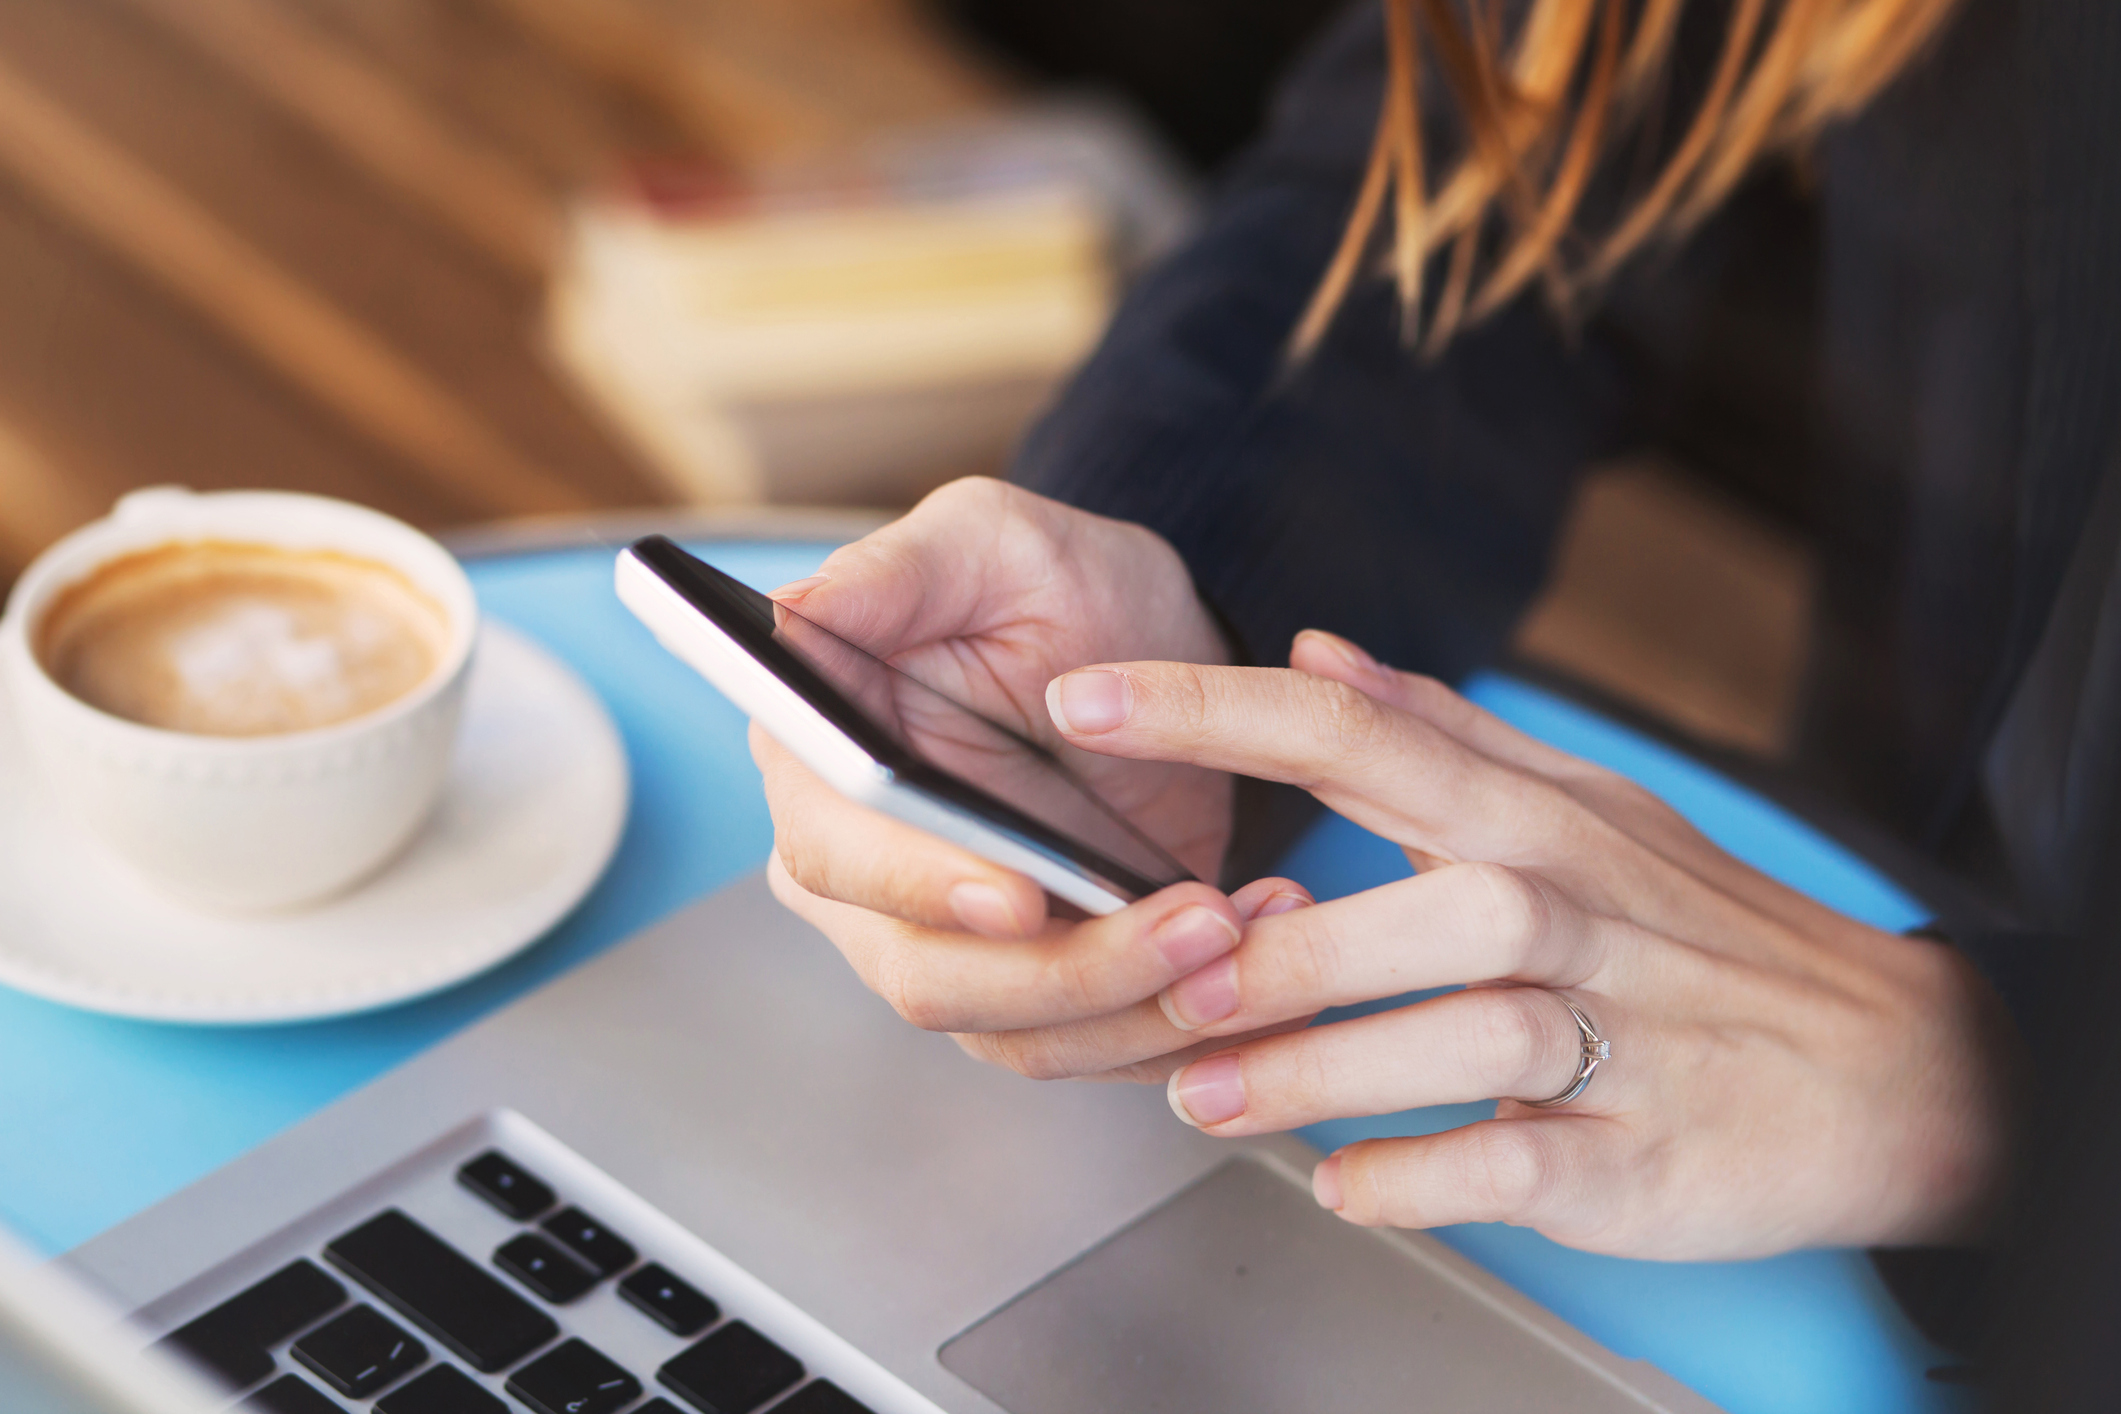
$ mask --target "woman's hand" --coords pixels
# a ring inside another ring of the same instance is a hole
[[[1504,1096],[1494,1119],[1437,1135],[1357,1142],[1322,1162],[1313,1181],[1320,1201],[1356,1223],[1413,1226],[1505,1220],[1590,1250],[1659,1258],[1732,1258],[1813,1245],[1942,1241],[1977,1232],[1998,1187],[2012,1050],[1998,1003],[1953,950],[1862,926],[1725,855],[1657,799],[1622,778],[1535,742],[1431,680],[1384,669],[1343,639],[1303,634],[1286,672],[1137,662],[1078,670],[1053,682],[1048,705],[1070,742],[1113,757],[1188,763],[1296,783],[1356,822],[1401,844],[1424,873],[1359,895],[1249,921],[1240,946],[1134,1007],[1107,1007],[1126,990],[1088,1000],[1078,1015],[1006,1018],[1063,1032],[1081,1070],[1097,1071],[1184,1046],[1193,1059],[1169,1083],[1180,1116],[1216,1135],[1250,1135],[1335,1118]],[[1253,1035],[1334,1006],[1463,982],[1468,988],[1383,1014],[1217,1046],[1203,1039]],[[1564,995],[1592,1020],[1612,1051],[1579,1099],[1552,1111],[1519,1103],[1559,1095],[1576,1075],[1582,1041]],[[984,1043],[1005,1057],[1054,1049],[1020,1033]]]
[[[977,480],[952,485],[776,597],[964,701],[1049,742],[1070,743],[1095,787],[1200,873],[1212,875],[1229,832],[1228,771],[1294,782],[1406,850],[1423,875],[1321,906],[1289,880],[1261,880],[1227,898],[1203,884],[1178,885],[1106,918],[1063,924],[1031,881],[839,798],[755,729],[778,836],[770,878],[781,899],[833,938],[867,982],[915,1024],[952,1032],[972,1053],[1038,1077],[1109,1075],[1170,1081],[1175,1108],[1213,1134],[1242,1135],[1423,1105],[1505,1096],[1495,1119],[1439,1135],[1353,1144],[1319,1165],[1318,1196],[1353,1221],[1418,1226],[1489,1219],[1525,1224],[1581,1248],[1657,1257],[1737,1257],[1814,1244],[1943,1241],[1979,1228],[1997,1187],[2012,1049],[1998,1005],[1955,952],[1858,925],[1738,863],[1632,783],[1528,739],[1431,681],[1386,670],[1328,634],[1300,636],[1288,671],[1217,668],[1223,649],[1175,554],[1151,533]],[[1613,1050],[1581,1098],[1555,1111],[1520,1104],[1563,1091],[1580,1057],[1578,1031],[1558,991],[1586,1012]],[[1320,1009],[1461,982],[1469,989],[1379,1015],[1303,1030]]]
[[[996,481],[973,477],[941,488],[903,518],[829,557],[818,576],[781,588],[773,598],[957,700],[1055,749],[1111,803],[1203,877],[1214,878],[1229,838],[1230,778],[1206,767],[1089,754],[1069,747],[1047,717],[1043,693],[1055,675],[1084,663],[1136,657],[1215,663],[1226,661],[1224,644],[1175,551],[1141,526],[1090,515]],[[751,739],[776,827],[774,888],[838,942],[869,984],[922,1024],[986,1029],[1058,1019],[1108,996],[1135,1002],[1236,944],[1239,925],[1278,891],[1269,887],[1231,901],[1207,885],[1182,885],[1095,924],[1072,926],[1047,919],[1045,894],[1032,880],[838,796],[756,726]],[[1072,1001],[1027,998],[1035,985],[1064,988]]]

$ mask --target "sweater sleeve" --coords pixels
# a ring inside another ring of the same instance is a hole
[[[1283,344],[1329,259],[1359,183],[1381,98],[1384,62],[1380,10],[1364,4],[1337,26],[1291,77],[1265,139],[1230,176],[1197,237],[1136,285],[1098,349],[1022,447],[1013,474],[1022,485],[1092,511],[1149,525],[1171,541],[1253,662],[1281,664],[1296,631],[1315,626],[1348,635],[1392,663],[1455,679],[1492,657],[1540,581],[1577,468],[1614,446],[1622,409],[1621,363],[1592,336],[1569,341],[1534,297],[1456,340],[1440,359],[1427,361],[1400,341],[1395,297],[1384,279],[1361,280],[1319,351],[1300,369],[1285,366]]]

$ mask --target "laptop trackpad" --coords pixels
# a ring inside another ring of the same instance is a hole
[[[1647,1407],[1566,1351],[1436,1267],[1319,1208],[1308,1193],[1251,1159],[1233,1159],[945,1345],[938,1354],[945,1367],[1013,1414],[1187,1414],[1322,1414],[1389,1409],[1639,1411]]]

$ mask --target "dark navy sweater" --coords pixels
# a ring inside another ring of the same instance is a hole
[[[1344,223],[1373,129],[1382,83],[1381,23],[1374,7],[1357,8],[1292,74],[1269,134],[1229,177],[1197,238],[1133,289],[1100,348],[1020,452],[1016,479],[1062,500],[1153,526],[1172,542],[1254,661],[1280,663],[1300,627],[1340,631],[1398,664],[1453,678],[1491,659],[1540,581],[1578,469],[1598,458],[1656,447],[1802,524],[1818,546],[1823,580],[1796,769],[1972,886],[1941,906],[1947,929],[2004,988],[2043,1068],[2042,1094],[2067,1100],[2028,1109],[2025,1172],[1991,1365],[1998,1401],[2015,1409],[2121,1408],[2121,1365],[2099,1351],[2121,1331],[2121,1224],[2109,1188],[2121,1164],[2121,235],[2121,4],[2111,0],[1967,0],[1934,50],[1802,164],[1767,170],[1680,248],[1639,259],[1581,328],[1566,331],[1530,296],[1426,363],[1400,344],[1392,295],[1381,279],[1359,286],[1314,359],[1290,374],[1280,350]],[[1682,57],[1712,52],[1720,7],[1695,5]]]

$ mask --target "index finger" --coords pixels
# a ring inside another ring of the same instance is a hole
[[[1378,700],[1429,722],[1485,756],[1551,780],[1662,857],[1789,926],[1817,930],[1836,917],[1827,907],[1751,868],[1717,845],[1670,805],[1623,774],[1550,746],[1475,704],[1432,677],[1389,669],[1345,639],[1315,629],[1298,634],[1290,656],[1294,668],[1346,682]]]
[[[1290,670],[1138,662],[1077,669],[1048,685],[1048,712],[1067,741],[1092,752],[1135,759],[1174,760],[1301,786],[1363,827],[1446,860],[1479,859],[1518,862],[1530,822],[1554,820],[1559,788],[1489,758],[1421,717],[1399,710],[1343,682]]]
[[[1302,786],[1351,821],[1427,857],[1423,864],[1489,862],[1536,869],[1593,911],[1614,913],[1663,931],[1732,930],[1740,938],[1767,912],[1744,893],[1697,885],[1703,880],[1582,802],[1561,783],[1525,766],[1498,761],[1421,716],[1398,709],[1345,682],[1291,670],[1222,668],[1163,662],[1138,662],[1079,669],[1048,683],[1048,711],[1067,740],[1087,750],[1125,758],[1181,761]]]
[[[775,853],[794,881],[810,894],[932,927],[961,928],[988,937],[1035,936],[1046,920],[1046,895],[1034,881],[919,829],[843,798],[754,722],[750,732],[752,754],[764,778],[766,801],[775,826]]]

